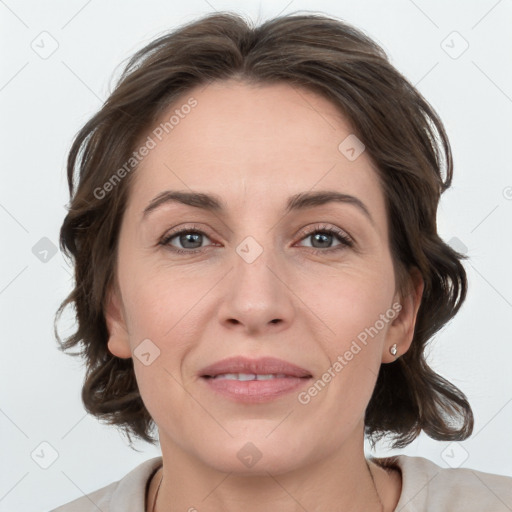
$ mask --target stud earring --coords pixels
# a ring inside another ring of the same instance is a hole
[[[394,356],[396,356],[397,352],[397,345],[396,343],[394,344],[390,347],[390,353]]]

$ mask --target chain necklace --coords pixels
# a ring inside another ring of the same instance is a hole
[[[381,499],[376,486],[372,471],[371,471],[370,467],[366,461],[366,464],[372,480],[375,492],[379,501],[380,506],[381,508],[381,512],[384,512],[384,506]],[[162,475],[155,494],[152,510],[151,512],[155,512],[157,498],[163,478],[163,472],[162,470]],[[164,468],[163,467],[162,465],[160,469]]]
[[[153,504],[152,511],[150,512],[155,512],[157,498],[160,487],[162,483],[163,477],[163,470],[162,471],[162,475],[156,491]],[[163,466],[164,465],[162,465],[160,469],[163,469]]]
[[[381,512],[384,512],[384,506],[381,499],[377,489],[373,475],[373,474],[367,461],[365,460],[367,466],[372,480],[375,492],[379,501],[380,506],[381,508]]]

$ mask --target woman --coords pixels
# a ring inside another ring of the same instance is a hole
[[[61,345],[64,351],[80,344],[89,369],[81,396],[89,412],[151,443],[155,425],[163,456],[145,462],[118,481],[56,509],[60,512],[103,510],[134,512],[265,510],[463,511],[512,510],[512,478],[464,469],[444,469],[421,457],[364,458],[364,441],[392,437],[394,447],[405,447],[422,432],[440,441],[468,439],[473,430],[473,415],[465,394],[428,367],[423,353],[428,340],[456,314],[466,297],[467,284],[462,257],[437,235],[436,215],[440,194],[451,185],[452,155],[443,125],[429,104],[389,62],[383,50],[361,32],[337,19],[316,15],[287,15],[252,28],[236,14],[222,13],[202,18],[152,42],[130,60],[113,94],[76,137],[67,162],[71,203],[61,231],[61,248],[75,259],[76,287],[57,312],[70,303],[76,307],[78,330]]]

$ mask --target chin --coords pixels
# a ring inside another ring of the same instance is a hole
[[[262,475],[266,476],[270,473],[275,475],[288,472],[299,468],[306,463],[308,448],[298,439],[292,439],[288,434],[286,442],[282,440],[286,435],[279,436],[274,433],[268,435],[268,429],[264,434],[260,433],[252,435],[248,434],[227,439],[223,442],[218,439],[210,443],[206,439],[206,445],[195,450],[204,463],[218,471],[228,473],[233,473],[241,475]],[[314,454],[314,449],[312,445],[311,450]]]

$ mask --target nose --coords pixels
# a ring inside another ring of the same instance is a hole
[[[255,260],[241,256],[237,252],[233,259],[233,267],[224,281],[223,299],[218,311],[219,319],[225,328],[232,329],[238,329],[248,335],[277,333],[287,328],[292,324],[295,311],[293,300],[294,295],[291,289],[287,273],[282,265],[278,264],[277,259],[272,257],[271,250],[264,249]]]

